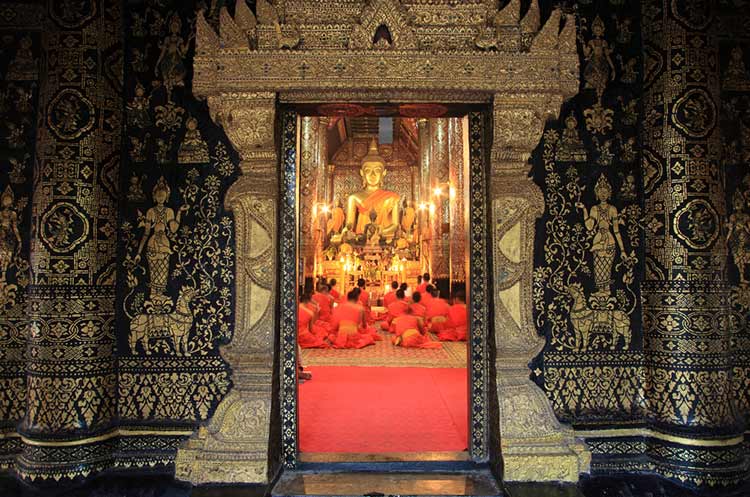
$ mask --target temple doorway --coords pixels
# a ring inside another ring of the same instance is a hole
[[[298,373],[298,446],[300,462],[393,461],[470,461],[470,391],[468,371],[469,306],[471,297],[469,240],[471,184],[470,123],[467,113],[420,116],[411,111],[408,116],[391,108],[368,107],[363,113],[337,109],[328,115],[300,115],[297,119],[295,192],[297,229],[296,266]]]

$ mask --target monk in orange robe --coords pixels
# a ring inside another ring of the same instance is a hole
[[[438,339],[441,341],[467,341],[467,310],[465,302],[465,293],[459,289],[454,296],[453,303],[449,309],[446,323],[443,330],[438,333]]]
[[[425,274],[421,277],[421,281],[418,285],[416,291],[420,292],[421,294],[425,294],[427,287],[430,283],[430,278],[431,278],[429,273],[423,273]]]
[[[433,289],[430,300],[425,304],[426,308],[426,318],[428,323],[429,331],[434,333],[438,333],[444,329],[448,318],[448,313],[450,306],[445,300],[438,297],[438,290]]]
[[[399,289],[396,293],[396,301],[391,304],[388,308],[388,311],[381,323],[381,328],[384,330],[388,330],[394,333],[394,328],[392,327],[392,323],[395,318],[406,313],[410,305],[406,302],[403,290]]]
[[[424,292],[420,292],[422,296],[422,304],[427,307],[429,303],[432,299],[432,294],[437,292],[436,288],[429,284]]]
[[[396,336],[391,340],[394,345],[410,348],[441,348],[441,343],[433,341],[426,335],[424,324],[422,319],[412,314],[411,307],[406,312],[406,313],[397,317],[393,321]]]
[[[359,303],[365,308],[366,312],[365,317],[367,323],[372,323],[377,320],[377,316],[371,311],[370,302],[370,295],[366,288],[366,280],[360,277],[357,282],[357,288],[359,291]]]
[[[317,287],[317,291],[313,294],[312,299],[318,306],[319,310],[319,320],[326,322],[330,322],[332,311],[333,298],[329,293],[329,288],[327,284],[323,283],[319,283]]]
[[[363,307],[358,304],[358,294],[354,289],[347,294],[347,301],[339,305],[334,309],[332,317],[332,323],[334,328],[333,343],[333,348],[352,348],[357,349],[374,344],[375,340],[371,334],[361,332],[362,329],[366,329],[365,315]]]
[[[325,340],[326,332],[323,328],[316,324],[317,316],[317,309],[311,302],[311,298],[309,293],[304,293],[300,298],[298,309],[298,345],[302,348],[329,348],[329,344]]]
[[[391,290],[383,296],[383,306],[387,308],[389,307],[389,305],[396,301],[396,293],[399,288],[399,285],[397,281],[393,281],[391,284]]]
[[[331,279],[328,283],[329,289],[329,293],[333,299],[333,301],[337,303],[341,301],[341,297],[340,293],[336,290],[337,280],[335,279]]]
[[[412,296],[412,302],[410,306],[412,310],[412,314],[423,319],[427,318],[426,317],[426,307],[422,303],[422,294],[419,292],[414,292]]]

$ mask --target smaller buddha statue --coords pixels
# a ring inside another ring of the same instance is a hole
[[[346,221],[345,231],[353,233],[357,237],[363,234],[368,221],[373,222],[379,226],[381,236],[387,240],[391,240],[400,220],[400,196],[395,192],[383,189],[383,180],[386,175],[385,160],[379,155],[377,141],[373,139],[370,145],[368,154],[363,158],[360,173],[363,180],[364,189],[349,196],[347,200]],[[373,210],[375,214],[375,220],[369,219]],[[351,238],[345,235],[344,239]]]
[[[555,157],[557,161],[585,162],[587,159],[587,151],[579,135],[577,127],[578,123],[574,113],[572,112],[565,120],[565,128],[562,132],[561,139]]]
[[[24,81],[34,81],[38,79],[38,65],[37,61],[34,57],[32,48],[33,42],[30,36],[25,36],[20,39],[18,48],[16,52],[15,57],[10,63],[8,67],[7,80]]]
[[[377,215],[374,209],[370,211],[369,219],[370,217],[370,223],[367,224],[364,231],[364,235],[366,242],[366,246],[378,246],[380,242],[380,236],[381,230],[380,226],[376,223]]]
[[[405,234],[411,234],[413,229],[416,218],[416,210],[412,201],[404,201],[404,205],[402,217],[401,222],[401,227]]]
[[[327,223],[327,234],[332,235],[339,234],[344,226],[345,216],[344,210],[341,202],[340,198],[337,198],[331,211],[331,216]]]
[[[182,164],[203,163],[209,162],[208,146],[203,139],[198,127],[198,122],[196,118],[191,117],[186,120],[187,131],[179,148],[178,153],[178,163]]]

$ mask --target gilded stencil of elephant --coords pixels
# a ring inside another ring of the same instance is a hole
[[[186,287],[181,290],[174,310],[170,312],[152,313],[142,313],[135,316],[131,321],[129,343],[132,354],[136,355],[136,346],[140,342],[146,355],[151,355],[150,344],[151,340],[168,337],[171,341],[176,355],[190,356],[188,337],[194,321],[194,319],[190,304],[196,295],[196,289]]]
[[[575,333],[575,351],[586,351],[590,345],[589,341],[592,330],[606,330],[611,334],[610,349],[614,351],[620,339],[623,338],[623,350],[628,348],[631,340],[630,321],[628,314],[622,310],[605,308],[601,309],[593,309],[589,306],[582,288],[580,284],[574,284],[568,287],[568,292],[574,301],[570,313],[570,317]]]

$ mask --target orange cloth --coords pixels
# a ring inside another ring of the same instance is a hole
[[[413,303],[411,304],[412,314],[418,317],[425,318],[426,316],[426,307],[420,303]]]
[[[389,226],[395,221],[391,219],[392,200],[398,202],[399,196],[397,193],[379,189],[372,192],[361,204],[357,206],[358,211],[357,222],[355,229],[355,234],[362,234],[366,225],[370,223],[370,211],[374,209],[376,214],[375,224],[382,227]]]
[[[329,321],[331,317],[333,299],[330,295],[317,292],[312,295],[312,300],[318,305],[319,309],[319,319],[323,321]]]
[[[329,293],[332,297],[335,303],[340,301],[340,295],[338,291],[333,288],[332,287],[329,291]]]
[[[465,304],[461,303],[458,303],[451,306],[449,310],[447,320],[444,325],[443,330],[438,333],[439,340],[444,341],[465,341],[467,338],[467,309]]]
[[[334,310],[332,316],[332,323],[334,328],[333,343],[333,348],[362,348],[366,346],[374,344],[375,341],[372,335],[368,333],[362,333],[361,330],[366,328],[364,321],[364,310],[360,305],[349,302],[345,302],[337,306]]]
[[[391,304],[397,300],[396,293],[397,292],[392,290],[390,291],[384,295],[383,300],[383,306],[387,308]]]
[[[426,292],[426,288],[428,285],[428,283],[423,283],[425,282],[418,284],[416,291],[417,291],[424,296]]]
[[[409,314],[405,314],[394,319],[394,324],[396,335],[393,339],[393,344],[399,346],[410,348],[442,348],[440,342],[435,342],[431,340],[426,336],[420,332],[421,323],[419,317]]]
[[[312,332],[314,324],[314,318],[315,312],[307,307],[303,304],[300,304],[298,311],[298,345],[302,348],[328,348],[329,346],[324,340],[324,339]]]

